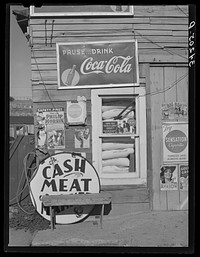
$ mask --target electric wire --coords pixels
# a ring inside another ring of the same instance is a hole
[[[46,87],[46,86],[41,73],[37,62],[36,58],[34,54],[34,50],[32,49],[33,56],[37,67],[38,73],[39,71],[40,78],[44,87],[44,88],[51,103],[56,112],[57,112],[58,116],[58,117],[64,125],[65,128],[68,129],[68,125],[67,127],[63,120],[60,116],[59,112],[57,111],[57,107],[55,107],[54,103],[51,98],[47,88]]]
[[[33,154],[37,157],[35,153],[34,152],[30,152],[24,157],[23,164],[23,168],[22,172],[18,185],[16,195],[16,197],[10,200],[10,201],[16,198],[17,200],[17,204],[20,209],[25,213],[29,215],[30,215],[34,214],[37,209],[36,203],[30,186],[30,182],[35,175],[37,171],[37,164],[36,166],[32,168],[28,168],[30,170],[36,170],[31,175],[29,179],[28,177],[27,164],[28,155]],[[28,186],[29,190],[29,194],[32,195],[33,204],[34,208],[35,208],[33,212],[28,212],[22,207],[20,203],[19,196],[21,196],[23,190],[24,192],[25,188],[23,188],[19,193],[19,190],[23,176],[25,176],[26,186]]]
[[[167,91],[174,87],[176,85],[187,76],[188,76],[188,73],[185,74],[181,77],[175,81],[169,86],[163,89],[152,92],[147,93],[142,95],[138,95],[137,97],[143,97],[148,95],[153,96],[151,95],[155,95],[166,92]]]

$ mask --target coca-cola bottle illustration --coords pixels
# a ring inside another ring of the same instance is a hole
[[[71,86],[72,82],[73,79],[75,75],[75,71],[76,65],[73,65],[72,69],[70,70],[67,76],[65,84],[68,84],[66,85]]]

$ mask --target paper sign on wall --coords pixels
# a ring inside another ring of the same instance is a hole
[[[65,147],[65,143],[64,122],[64,108],[41,108],[37,110],[36,117],[37,137],[37,147],[40,148],[57,149],[64,149]]]
[[[177,165],[163,165],[160,170],[160,189],[163,190],[178,190],[178,170]]]
[[[67,121],[70,125],[74,125],[85,124],[86,122],[86,101],[67,101]]]
[[[163,162],[168,162],[172,163],[176,162],[180,163],[181,162],[187,162],[188,160],[188,124],[186,123],[166,123],[162,125],[163,135]]]
[[[179,165],[179,189],[182,191],[188,191],[188,186],[189,172],[189,168],[188,164],[181,164],[183,165]]]
[[[75,128],[74,139],[75,144],[75,148],[90,148],[90,132],[89,128]]]

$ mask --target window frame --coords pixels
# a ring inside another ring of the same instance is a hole
[[[147,152],[146,148],[147,144],[146,137],[146,100],[145,96],[140,98],[139,96],[145,95],[145,87],[131,87],[124,88],[100,89],[93,89],[91,92],[92,114],[92,162],[98,173],[101,181],[101,185],[126,185],[143,184],[147,182]],[[98,125],[102,122],[101,117],[101,103],[104,96],[113,97],[111,96],[120,97],[124,96],[131,97],[136,97],[136,134],[128,135],[119,135],[105,134],[101,133],[102,131],[102,126]],[[103,174],[101,170],[102,166],[101,161],[102,161],[101,154],[102,151],[97,149],[102,149],[101,145],[103,137],[131,137],[135,138],[136,163],[136,172],[125,174],[114,174],[113,176],[109,174]]]

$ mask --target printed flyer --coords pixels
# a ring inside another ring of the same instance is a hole
[[[136,127],[136,122],[134,118],[125,118],[121,120],[108,120],[102,121],[103,125],[103,133],[108,134],[131,134],[135,133]]]
[[[162,120],[165,121],[174,121],[172,120],[181,121],[187,121],[188,119],[188,105],[185,103],[176,102],[172,102],[170,103],[166,103],[162,104]]]
[[[74,139],[75,144],[75,148],[90,148],[90,132],[89,128],[75,128]]]
[[[188,162],[188,123],[165,123],[162,125],[163,135],[163,162],[173,162],[171,163],[178,162],[176,163],[184,162]]]
[[[65,147],[65,143],[64,122],[64,108],[44,108],[42,109],[38,109],[36,115],[36,119],[37,125],[36,123],[37,131],[37,147],[41,148],[56,149],[64,149]]]
[[[178,190],[178,169],[177,165],[171,165],[167,166],[162,166],[160,170],[160,189],[163,190]]]
[[[179,165],[179,189],[182,191],[188,191],[188,187],[189,173],[189,169],[188,164],[183,164],[185,165]]]

